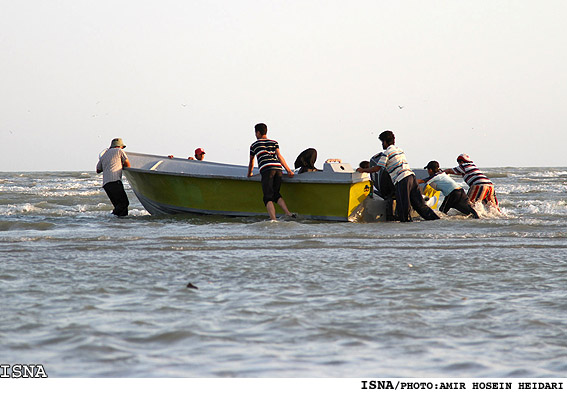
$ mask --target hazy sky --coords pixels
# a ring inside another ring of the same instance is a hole
[[[206,149],[206,160],[247,165],[254,124],[264,121],[269,127],[268,136],[279,141],[282,153],[290,166],[301,151],[309,146],[318,149],[318,168],[326,158],[341,158],[354,166],[381,150],[377,135],[391,128],[413,167],[421,167],[434,158],[444,167],[454,166],[457,154],[467,152],[480,167],[507,166],[566,166],[567,100],[567,3],[563,0],[459,1],[231,0],[219,1],[171,0],[149,1],[91,0],[0,0],[0,171],[94,170],[100,152],[115,137],[122,137],[130,151],[188,157],[197,146]]]

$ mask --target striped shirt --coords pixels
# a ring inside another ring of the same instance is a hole
[[[260,172],[272,170],[282,170],[282,166],[277,156],[276,151],[279,147],[277,141],[268,139],[259,139],[254,142],[250,147],[250,155],[252,156],[256,155],[258,159],[258,165]]]
[[[477,185],[491,185],[493,184],[488,177],[487,177],[479,170],[475,164],[470,162],[460,164],[458,167],[453,168],[453,171],[457,174],[461,175],[466,183],[470,186]]]
[[[390,145],[384,152],[384,155],[378,160],[377,165],[385,167],[389,174],[392,179],[393,183],[396,184],[400,181],[406,177],[414,174],[410,167],[408,163],[404,152],[399,148],[394,145]]]
[[[98,163],[96,167],[97,171],[103,171],[103,186],[108,183],[116,181],[121,180],[122,176],[123,163],[129,159],[123,149],[119,148],[110,148],[101,156]]]

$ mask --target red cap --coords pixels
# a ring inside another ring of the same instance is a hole
[[[461,161],[468,162],[472,162],[471,158],[466,154],[462,153],[457,158],[457,162]]]
[[[195,151],[195,155],[205,154],[205,151],[201,148],[197,148]]]

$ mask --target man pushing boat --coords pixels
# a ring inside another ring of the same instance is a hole
[[[395,134],[388,130],[381,133],[379,137],[384,150],[384,154],[375,166],[368,168],[358,168],[357,171],[362,173],[365,172],[371,173],[379,171],[384,166],[390,175],[395,186],[396,204],[396,208],[400,222],[405,222],[412,221],[410,214],[410,205],[417,211],[420,216],[426,220],[435,220],[440,218],[431,208],[427,206],[419,189],[414,172],[411,169],[407,161],[405,154],[400,148],[395,145]]]
[[[260,171],[263,195],[263,200],[271,220],[276,220],[275,202],[279,205],[287,216],[292,217],[296,217],[288,209],[285,202],[280,193],[280,188],[282,180],[282,165],[285,169],[289,177],[293,177],[294,173],[289,167],[280,152],[278,142],[267,138],[267,126],[263,123],[255,124],[255,134],[257,139],[250,147],[250,157],[248,169],[248,177],[252,177],[255,155],[258,159],[258,166]]]
[[[493,183],[487,176],[482,173],[467,154],[460,154],[457,158],[458,166],[452,169],[447,169],[443,171],[447,174],[461,175],[466,183],[469,185],[468,196],[472,204],[480,202],[490,207],[494,207],[500,212],[498,201],[496,197]]]
[[[129,201],[122,182],[122,171],[124,167],[130,167],[130,163],[124,149],[126,147],[123,142],[122,138],[114,138],[111,142],[110,148],[105,151],[100,157],[96,167],[97,174],[103,172],[103,187],[114,207],[112,213],[117,216],[128,216],[128,211]]]

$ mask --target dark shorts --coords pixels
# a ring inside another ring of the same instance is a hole
[[[263,195],[263,200],[265,205],[271,201],[275,203],[281,198],[280,189],[282,181],[282,170],[268,170],[261,173],[261,179]]]

